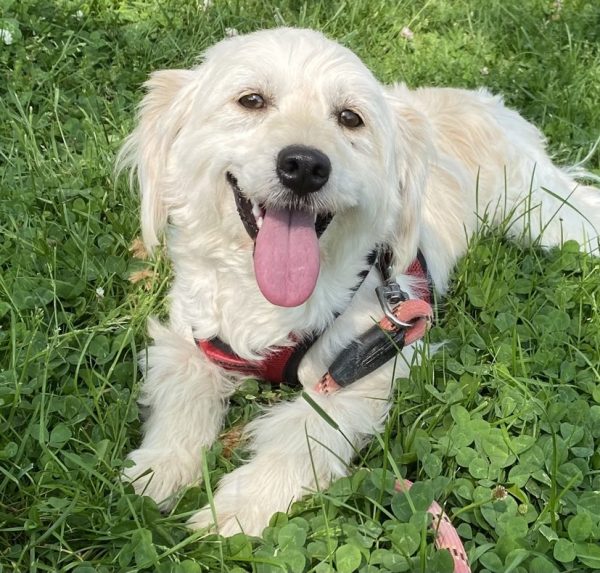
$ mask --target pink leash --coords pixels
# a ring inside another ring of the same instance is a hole
[[[433,521],[431,526],[435,534],[435,544],[438,549],[445,549],[449,551],[452,557],[454,564],[454,573],[471,573],[471,571],[463,544],[456,530],[453,526],[449,518],[438,503],[434,501],[428,509],[428,513],[432,515]],[[412,487],[413,483],[406,479],[396,481],[395,489],[400,492],[406,492]]]

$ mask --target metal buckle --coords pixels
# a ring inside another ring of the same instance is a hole
[[[395,306],[404,301],[408,300],[408,296],[393,279],[390,279],[382,285],[376,287],[375,291],[381,307],[387,319],[393,324],[400,328],[408,328],[412,326],[412,323],[408,323],[401,321],[394,315],[393,310]]]

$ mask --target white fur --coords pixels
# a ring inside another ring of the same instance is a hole
[[[383,425],[394,371],[391,363],[344,390],[323,397],[312,390],[339,350],[381,315],[373,290],[380,279],[373,270],[352,301],[351,290],[370,250],[379,242],[389,242],[395,253],[395,270],[401,283],[410,289],[410,280],[402,274],[420,247],[426,256],[437,289],[443,293],[455,261],[465,253],[468,239],[484,216],[496,224],[510,218],[509,234],[550,246],[572,238],[593,252],[600,227],[600,191],[580,184],[549,160],[541,133],[489,92],[429,88],[412,91],[403,85],[382,87],[354,54],[314,31],[283,28],[230,38],[210,48],[197,69],[155,72],[148,81],[137,127],[126,142],[119,162],[137,170],[141,192],[143,237],[149,249],[156,245],[168,219],[167,242],[175,273],[169,326],[150,325],[154,344],[148,350],[141,401],[149,410],[143,442],[130,456],[136,465],[125,472],[139,493],[144,492],[167,507],[175,492],[200,478],[201,451],[217,439],[230,396],[241,377],[220,370],[195,347],[193,340],[220,336],[241,356],[253,359],[270,346],[286,344],[290,333],[324,332],[300,364],[300,378],[305,390],[338,425],[334,428],[303,397],[278,405],[250,424],[252,460],[224,478],[216,491],[214,512],[205,507],[189,523],[199,529],[215,522],[222,533],[260,534],[273,512],[286,510],[291,502],[345,474],[357,449]],[[252,266],[252,242],[241,223],[225,173],[233,172],[246,196],[263,203],[282,190],[275,174],[275,158],[280,148],[301,143],[326,152],[332,163],[331,178],[318,193],[323,208],[336,214],[320,241],[322,268],[314,294],[298,308],[280,308],[269,303],[258,290]],[[335,115],[345,107],[360,113],[366,125],[353,131],[340,126]],[[241,95],[260,92],[269,102],[265,110],[247,110],[237,103]],[[396,367],[396,374],[406,376],[413,352],[409,347]]]

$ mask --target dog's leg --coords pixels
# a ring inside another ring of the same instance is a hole
[[[507,132],[507,141],[511,134],[516,140],[508,158],[504,186],[499,180],[495,188],[502,189],[500,197],[492,213],[498,223],[505,225],[509,235],[519,239],[524,238],[546,247],[558,245],[568,240],[577,240],[584,251],[598,254],[598,238],[600,234],[600,190],[577,181],[575,177],[582,170],[556,167],[548,156],[541,136],[536,140],[532,134],[539,133],[519,115],[508,110],[512,120],[512,132]]]
[[[279,404],[249,426],[253,460],[222,478],[214,498],[214,515],[211,507],[206,507],[192,517],[188,525],[195,529],[204,528],[216,522],[219,532],[226,536],[242,531],[250,535],[259,535],[275,512],[288,510],[291,503],[313,491],[325,488],[334,480],[347,474],[350,461],[368,438],[381,429],[387,410],[391,373],[387,372],[383,376],[332,395],[325,396],[308,391],[309,395],[331,419],[327,419],[302,396],[291,402]]]
[[[600,233],[600,190],[577,183],[568,174],[549,164],[548,169],[543,173],[546,177],[515,210],[509,232],[519,238],[524,236],[537,241],[544,246],[559,245],[568,240],[576,240],[584,251],[599,255],[598,240]]]
[[[233,384],[222,377],[215,366],[207,362],[192,341],[171,330],[151,321],[149,331],[155,342],[149,349],[145,363],[146,377],[141,391],[140,404],[149,409],[142,445],[128,456],[136,464],[124,471],[124,479],[132,483],[137,493],[150,496],[165,509],[174,502],[172,495],[199,478],[202,447],[209,447],[217,438],[226,410],[226,400],[233,390]]]
[[[326,488],[334,480],[347,474],[349,464],[368,439],[381,430],[389,408],[389,396],[394,376],[407,376],[414,348],[406,349],[394,365],[392,361],[346,389],[328,395],[318,394],[312,390],[333,359],[352,338],[372,325],[374,317],[380,317],[381,311],[373,291],[376,272],[371,274],[352,302],[351,307],[311,349],[301,364],[299,375],[309,399],[301,396],[293,401],[276,405],[265,415],[251,423],[248,429],[251,439],[250,448],[253,455],[250,462],[224,477],[221,481],[214,497],[214,508],[207,506],[191,518],[189,524],[194,529],[206,528],[215,522],[221,535],[231,535],[240,531],[253,535],[260,535],[273,513],[288,510],[291,503],[314,491]]]

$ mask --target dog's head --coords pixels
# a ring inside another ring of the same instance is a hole
[[[147,247],[154,247],[167,220],[195,247],[253,256],[256,280],[266,299],[279,306],[299,306],[310,296],[318,279],[320,265],[335,265],[338,257],[362,258],[377,243],[394,237],[409,258],[415,251],[426,147],[423,122],[418,113],[381,86],[355,54],[314,31],[282,28],[226,39],[209,49],[197,69],[156,71],[147,83],[148,92],[141,105],[138,126],[125,145],[122,157],[137,169],[142,199],[142,232]]]

